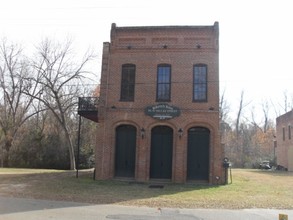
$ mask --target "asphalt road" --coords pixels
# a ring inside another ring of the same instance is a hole
[[[97,205],[81,203],[53,201],[4,197],[0,197],[0,220],[59,220],[129,220],[209,220],[273,220],[279,220],[279,214],[288,214],[288,219],[293,220],[293,210],[252,209],[237,210],[207,209],[176,209],[162,208],[134,207],[115,205]]]

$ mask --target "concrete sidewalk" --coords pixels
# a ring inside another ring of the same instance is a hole
[[[279,220],[279,214],[287,214],[290,220],[293,219],[293,210],[252,209],[237,210],[207,209],[179,209],[161,208],[135,207],[115,205],[97,205],[82,203],[67,202],[27,199],[4,197],[0,197],[0,220],[18,220],[22,219],[29,220],[75,220],[85,219],[86,220],[176,220],[240,220]]]

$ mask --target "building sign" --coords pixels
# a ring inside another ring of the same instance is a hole
[[[171,119],[180,115],[180,109],[176,107],[168,105],[169,104],[157,104],[159,105],[150,106],[146,107],[145,110],[145,114],[152,117],[156,119],[162,120]]]

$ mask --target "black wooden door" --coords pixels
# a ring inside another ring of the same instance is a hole
[[[116,136],[115,157],[115,176],[118,177],[134,177],[135,173],[135,167],[136,145],[136,129],[134,126],[128,125],[122,125],[116,128]]]
[[[188,141],[187,164],[187,179],[190,180],[208,180],[209,172],[209,147],[210,133],[208,129],[199,127],[195,127],[188,130]]]
[[[173,131],[170,127],[164,126],[157,126],[152,129],[151,144],[151,149],[150,172],[150,178],[163,179],[171,179],[172,175],[172,165],[173,143]]]

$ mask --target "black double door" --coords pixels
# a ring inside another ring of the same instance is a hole
[[[152,129],[151,136],[151,147],[150,170],[150,178],[159,179],[171,179],[172,175],[172,166],[173,144],[173,129],[167,126],[157,126]]]
[[[190,180],[208,180],[209,174],[209,152],[210,134],[209,130],[205,128],[199,127],[195,127],[188,130],[188,140],[187,163],[187,179]]]
[[[136,146],[136,129],[134,126],[128,125],[121,125],[116,128],[116,134],[115,155],[115,176],[118,177],[134,177],[135,175],[135,168]]]

